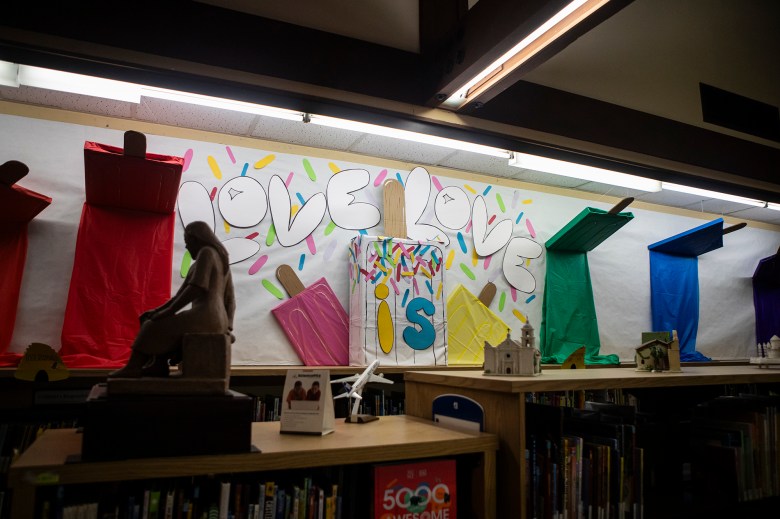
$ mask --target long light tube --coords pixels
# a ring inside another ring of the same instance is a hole
[[[510,153],[506,150],[468,142],[387,127],[349,120],[313,114],[309,114],[310,123],[319,125],[394,138],[444,147],[508,159]]]
[[[442,107],[453,109],[458,109],[467,103],[475,99],[499,81],[586,18],[610,0],[574,0],[541,25],[499,58],[473,77],[442,103]]]
[[[643,191],[656,192],[661,190],[661,182],[654,180],[609,170],[549,158],[514,152],[509,160],[509,165],[520,168],[538,171],[590,181],[619,186]]]
[[[152,87],[143,87],[140,95],[144,96],[221,109],[265,116],[294,121],[302,121],[304,114],[301,112],[263,105],[184,92]]]
[[[18,78],[19,84],[34,87],[92,96],[126,102],[140,103],[141,90],[142,86],[140,85],[96,77],[82,75],[24,65],[19,65],[19,71]]]
[[[19,65],[10,62],[0,61],[0,85],[14,87],[19,87],[19,82],[18,75]]]
[[[780,211],[780,205],[779,203],[775,203],[769,202],[766,207],[773,210]]]
[[[767,203],[763,201],[707,190],[666,182],[661,183],[663,190],[668,190],[701,196],[707,198],[716,199],[749,205],[757,207],[766,207]]]

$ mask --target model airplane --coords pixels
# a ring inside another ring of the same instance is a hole
[[[344,398],[348,398],[353,402],[350,416],[346,421],[356,421],[361,422],[370,421],[366,416],[362,419],[350,420],[350,418],[359,416],[358,413],[359,405],[362,398],[361,394],[364,386],[369,382],[376,382],[390,384],[394,383],[380,375],[374,375],[373,373],[379,365],[379,360],[374,360],[361,374],[348,377],[332,380],[331,383],[342,382],[347,391],[334,397],[334,399]]]

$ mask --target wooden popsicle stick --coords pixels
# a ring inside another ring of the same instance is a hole
[[[384,210],[384,217],[385,235],[390,237],[403,238],[407,238],[407,231],[405,215],[405,197],[404,188],[398,180],[390,179],[383,184]]]
[[[139,132],[130,130],[124,133],[124,155],[133,157],[142,158],[146,158],[146,138],[144,134]]]
[[[22,162],[14,160],[10,160],[1,165],[0,166],[0,183],[10,186],[14,184],[29,173],[29,168]]]
[[[496,285],[491,282],[487,282],[480,293],[478,299],[487,307],[489,307],[496,294],[497,290]]]
[[[293,297],[299,294],[306,289],[294,271],[289,265],[283,264],[276,269],[276,277],[285,289],[290,297]]]
[[[739,230],[747,226],[747,222],[741,222],[743,223],[736,224],[723,229],[722,234],[725,235],[732,232]]]
[[[627,197],[622,200],[618,203],[611,209],[608,212],[608,214],[617,214],[621,212],[634,201],[634,197]]]

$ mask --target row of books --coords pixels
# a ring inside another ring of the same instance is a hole
[[[637,409],[639,405],[638,400],[636,396],[621,389],[615,389],[593,390],[576,390],[556,392],[528,393],[526,395],[527,402],[560,407],[570,407],[580,409],[584,408],[587,402],[595,401],[630,406]]]
[[[780,495],[780,415],[778,411],[780,396],[740,395],[720,397],[696,406],[692,422],[692,439],[691,444],[693,455],[692,467],[696,474],[697,485],[694,490],[698,496],[710,495],[716,490],[717,501],[752,501]]]
[[[561,406],[527,403],[526,465],[527,469],[527,508],[529,517],[541,519],[613,518],[621,519],[642,517],[644,504],[643,479],[644,451],[636,443],[636,428],[631,407],[608,404],[609,409],[597,409],[587,403],[582,410]]]
[[[362,396],[359,413],[380,416],[405,414],[405,403],[403,394],[398,392],[389,393],[385,391],[367,389]],[[281,405],[281,398],[277,395],[267,395],[263,396],[251,395],[254,407],[253,414],[255,422],[280,421]],[[336,415],[344,418],[347,414],[346,401],[339,400],[334,402]]]
[[[114,488],[97,490],[97,487],[58,487],[42,499],[38,516],[44,519],[72,518],[77,519],[303,519],[340,519],[342,515],[342,500],[337,483],[319,487],[310,477],[304,477],[299,484],[278,484],[271,480],[264,479],[253,481],[248,478],[237,477],[233,479],[199,478],[182,479],[164,482],[149,481],[119,484]]]

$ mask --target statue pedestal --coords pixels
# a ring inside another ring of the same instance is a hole
[[[87,400],[84,425],[82,458],[86,461],[97,461],[142,458],[214,454],[245,453],[251,451],[251,427],[253,416],[253,402],[251,397],[230,390],[220,395],[150,395],[138,394],[107,397],[107,389],[105,383],[94,385]]]

